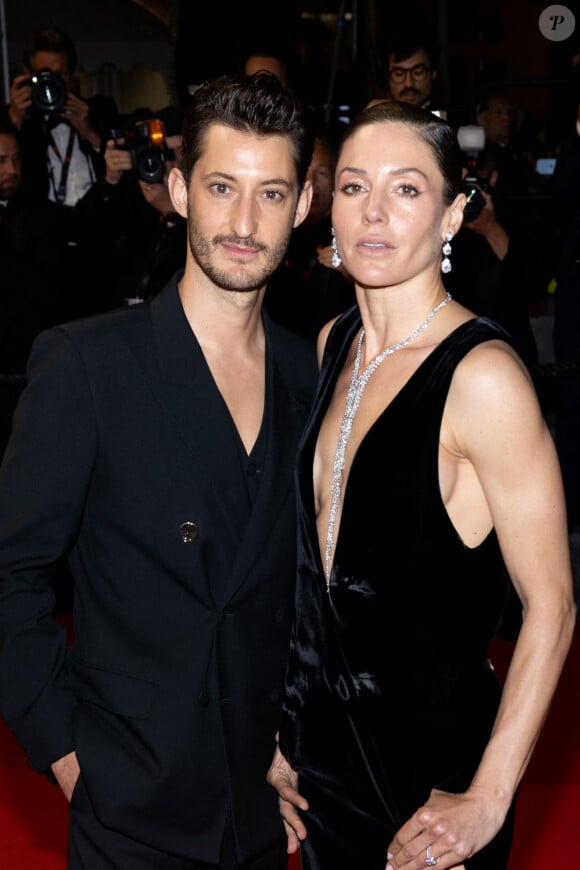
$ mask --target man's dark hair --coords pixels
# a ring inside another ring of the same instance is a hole
[[[431,70],[437,71],[439,63],[439,52],[436,40],[426,27],[411,26],[402,28],[387,40],[387,63],[390,58],[396,63],[404,61],[418,52],[423,50],[427,56]]]
[[[463,157],[455,132],[450,124],[427,110],[405,102],[387,101],[365,109],[354,118],[344,132],[340,144],[339,153],[346,141],[358,130],[367,125],[385,123],[401,123],[415,131],[416,135],[430,148],[443,177],[444,185],[443,195],[446,205],[450,205],[461,190]]]
[[[273,74],[260,72],[253,75],[225,75],[202,84],[195,92],[186,109],[182,133],[181,166],[185,181],[188,186],[194,166],[204,150],[206,135],[209,125],[215,123],[224,125],[238,131],[252,133],[260,136],[281,135],[290,138],[299,187],[303,186],[312,156],[314,140],[313,115],[311,107],[302,101]]]
[[[68,69],[72,74],[75,70],[77,65],[77,53],[72,39],[61,29],[55,26],[50,26],[37,31],[30,39],[27,43],[24,50],[23,57],[25,66],[30,69],[33,56],[38,52],[49,52],[63,54],[66,56]]]
[[[497,98],[504,99],[509,101],[509,98],[505,89],[497,86],[489,86],[482,91],[478,96],[475,103],[475,114],[489,109],[489,105],[492,99]]]
[[[11,123],[11,121],[7,118],[0,118],[0,135],[10,135],[15,137],[18,142],[19,140],[19,131],[17,127]]]

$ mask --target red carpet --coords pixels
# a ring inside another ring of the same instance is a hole
[[[580,629],[577,628],[574,643],[551,711],[521,788],[513,853],[509,870],[562,870],[580,867]],[[28,768],[22,752],[7,728],[0,722],[0,867],[4,870],[65,870],[67,806],[59,791]],[[512,647],[508,642],[497,641],[493,649],[493,659],[498,673],[505,673]],[[291,859],[288,870],[298,870],[298,860]]]

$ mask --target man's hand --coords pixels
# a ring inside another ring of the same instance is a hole
[[[320,264],[334,271],[338,271],[348,280],[352,280],[351,277],[342,264],[337,268],[332,265],[332,258],[334,250],[331,244],[327,246],[318,248],[317,253],[317,259]]]
[[[468,223],[464,221],[463,226],[475,233],[484,237],[492,249],[498,259],[503,260],[507,253],[509,245],[509,236],[502,224],[498,221],[492,199],[491,195],[487,192],[482,190],[482,194],[485,201],[485,205],[478,217]]]
[[[61,117],[76,130],[81,138],[89,142],[92,147],[96,149],[100,148],[101,144],[101,138],[98,132],[92,127],[89,117],[89,105],[82,99],[68,90],[65,104],[58,117]]]
[[[114,186],[119,183],[124,172],[132,169],[132,158],[130,152],[116,147],[115,140],[112,139],[107,141],[104,155],[105,163],[105,181]],[[119,139],[120,145],[125,140]]]
[[[142,192],[143,196],[148,203],[150,205],[163,215],[165,215],[174,210],[166,183],[164,181],[155,183],[149,182],[139,179],[138,183]]]
[[[24,83],[30,80],[30,74],[21,74],[13,80],[10,90],[10,103],[8,111],[9,118],[16,128],[20,129],[28,110],[32,104],[32,86]]]
[[[287,836],[288,842],[287,852],[292,855],[300,848],[300,841],[305,839],[307,835],[306,829],[294,807],[296,807],[304,811],[308,810],[308,802],[296,791],[297,775],[277,746],[272,763],[267,775],[267,782],[277,790],[279,797],[279,806]]]
[[[80,769],[75,752],[72,752],[54,762],[50,767],[64,795],[69,803],[80,772]]]

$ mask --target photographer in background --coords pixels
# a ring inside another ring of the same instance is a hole
[[[167,186],[169,171],[179,164],[181,117],[176,107],[168,107],[156,114],[145,108],[134,113],[122,129],[113,130],[104,150],[105,173],[77,204],[74,210],[74,221],[80,244],[90,245],[94,269],[104,276],[101,285],[110,288],[108,298],[101,297],[101,308],[111,308],[142,301],[158,292],[175,272],[184,267],[186,251],[186,222],[173,209]]]
[[[511,165],[498,157],[498,145],[487,137],[487,130],[477,124],[458,129],[458,138],[465,155],[465,190],[468,201],[464,214],[463,225],[453,241],[450,272],[444,276],[445,285],[456,299],[479,315],[493,318],[508,331],[517,344],[519,352],[529,366],[534,366],[538,361],[538,354],[530,317],[530,305],[544,300],[551,275],[551,258],[545,219],[541,205],[531,189],[523,185],[522,177],[510,171]],[[470,136],[480,140],[475,144],[465,144]]]
[[[73,206],[102,173],[104,167],[101,154],[102,144],[107,131],[115,124],[116,108],[113,100],[105,97],[94,97],[85,102],[75,91],[74,75],[77,63],[76,50],[70,37],[58,27],[49,27],[34,33],[24,51],[24,73],[15,77],[10,90],[10,104],[3,109],[5,120],[9,120],[19,132],[24,173],[28,189],[37,195],[65,206]]]

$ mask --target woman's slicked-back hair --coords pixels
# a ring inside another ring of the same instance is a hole
[[[300,99],[274,75],[266,72],[260,72],[253,75],[225,75],[202,84],[194,93],[186,109],[182,133],[181,166],[188,187],[194,165],[203,153],[207,129],[211,123],[219,123],[238,131],[251,133],[261,137],[273,135],[285,136],[290,140],[299,187],[303,186],[312,157],[314,141],[313,109]]]
[[[340,144],[340,148],[357,131],[365,126],[386,123],[400,123],[415,131],[418,137],[430,148],[442,174],[444,182],[444,198],[446,205],[450,205],[461,190],[463,158],[455,132],[449,123],[427,110],[406,102],[386,101],[365,109],[354,118],[344,132]]]

